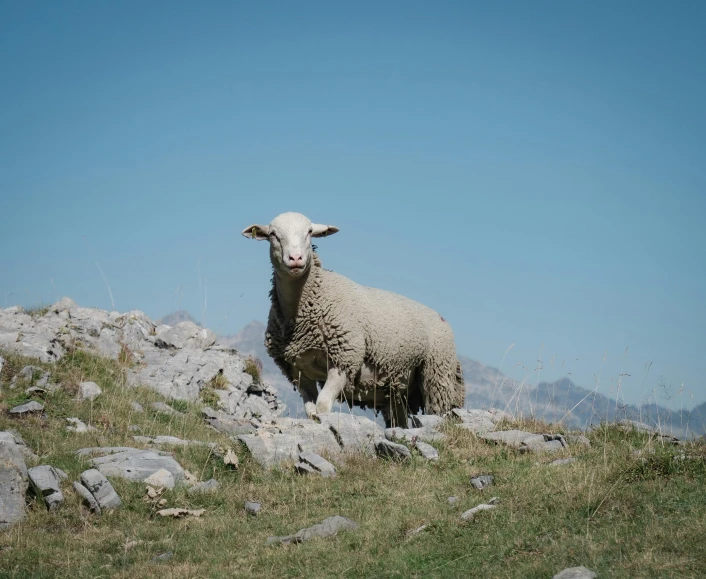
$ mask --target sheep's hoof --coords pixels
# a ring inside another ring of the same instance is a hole
[[[306,404],[305,402],[305,410],[306,414],[309,419],[314,419],[317,415],[317,411],[316,406],[315,404],[311,402],[307,402]]]

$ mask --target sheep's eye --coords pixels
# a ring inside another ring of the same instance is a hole
[[[313,228],[311,228],[308,230],[308,234],[311,235],[313,232]]]

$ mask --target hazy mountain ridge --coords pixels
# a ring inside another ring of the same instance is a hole
[[[459,355],[466,385],[466,408],[485,408],[496,407],[520,416],[535,416],[550,422],[564,421],[573,427],[584,429],[603,420],[612,421],[626,418],[660,426],[666,431],[683,436],[690,434],[700,435],[706,433],[706,402],[690,410],[674,411],[654,403],[637,406],[623,404],[598,392],[578,386],[567,377],[553,382],[541,382],[537,385],[515,380],[505,375],[498,369],[481,363],[465,356]],[[275,388],[293,414],[301,413],[303,409],[300,396],[268,355],[264,345],[265,324],[254,320],[234,336],[219,336],[218,343],[238,350],[242,354],[256,356],[263,362],[263,378]],[[186,320],[196,322],[187,312],[179,311],[161,318],[158,322],[170,325]]]

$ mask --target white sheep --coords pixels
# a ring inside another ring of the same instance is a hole
[[[247,238],[270,241],[270,257],[273,268],[270,311],[265,341],[268,352],[288,379],[296,385],[303,399],[307,416],[330,412],[335,399],[344,399],[349,403],[382,410],[387,425],[406,427],[408,414],[421,410],[430,414],[441,414],[464,404],[465,388],[451,327],[437,312],[419,303],[394,293],[359,285],[339,274],[323,269],[311,241],[313,237],[323,237],[339,232],[337,227],[312,223],[305,215],[290,212],[279,215],[268,225],[251,225],[241,232]],[[317,382],[324,383],[321,392],[317,391]]]

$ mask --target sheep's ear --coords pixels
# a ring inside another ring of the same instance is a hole
[[[270,230],[269,225],[265,226],[254,224],[247,227],[242,231],[242,235],[248,238],[259,240],[266,240],[269,238],[269,234]]]
[[[336,233],[340,230],[335,226],[316,224],[312,224],[312,237],[325,237]]]

